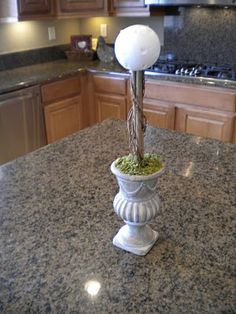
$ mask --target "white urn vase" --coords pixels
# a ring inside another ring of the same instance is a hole
[[[158,178],[163,172],[163,168],[159,171],[150,175],[129,175],[121,172],[115,167],[115,160],[111,166],[111,172],[115,175],[119,185],[119,192],[115,197],[113,203],[114,209],[117,215],[124,220],[125,224],[118,232],[113,239],[113,244],[120,248],[137,255],[146,255],[158,239],[158,232],[154,231],[148,224],[160,211],[160,201],[157,190],[157,184]]]

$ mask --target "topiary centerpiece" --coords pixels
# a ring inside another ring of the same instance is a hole
[[[125,68],[131,71],[131,85],[132,107],[129,113],[127,122],[129,138],[130,153],[128,156],[120,157],[113,162],[111,166],[111,170],[117,179],[120,189],[114,200],[113,204],[115,212],[123,219],[126,224],[122,227],[113,239],[113,244],[118,247],[135,254],[140,255],[145,255],[152,248],[158,237],[158,233],[152,229],[148,224],[159,212],[160,202],[157,191],[157,180],[163,171],[163,165],[158,154],[144,153],[144,134],[146,127],[146,120],[143,111],[143,97],[145,88],[144,81],[144,70],[150,67],[157,59],[160,53],[160,42],[156,33],[150,27],[143,25],[133,25],[121,31],[115,42],[115,52],[118,62]]]

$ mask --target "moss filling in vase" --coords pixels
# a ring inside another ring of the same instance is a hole
[[[163,165],[158,155],[149,153],[145,153],[143,158],[140,162],[136,161],[133,155],[131,154],[118,158],[115,163],[116,166],[122,173],[132,175],[149,175],[154,173],[157,172],[163,168]]]

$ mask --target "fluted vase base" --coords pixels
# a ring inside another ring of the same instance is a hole
[[[146,255],[154,245],[158,238],[158,234],[156,231],[152,230],[149,224],[156,216],[160,210],[160,201],[157,190],[158,177],[164,172],[164,167],[159,171],[149,175],[130,175],[122,173],[117,169],[114,161],[111,166],[111,171],[116,176],[119,186],[119,191],[115,197],[113,203],[114,210],[117,214],[125,223],[114,237],[113,242],[114,245],[122,249],[137,255]]]
[[[113,239],[113,245],[114,245],[122,249],[134,254],[142,256],[146,255],[151,249],[157,240],[158,238],[158,232],[152,230],[150,226],[148,225],[139,226],[135,225],[129,225],[127,224],[122,227]]]

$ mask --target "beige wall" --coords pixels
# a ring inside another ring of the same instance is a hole
[[[92,34],[94,38],[100,36],[100,24],[107,24],[107,29],[108,35],[106,39],[106,43],[113,43],[120,30],[120,29],[124,28],[133,24],[143,24],[149,26],[156,31],[159,36],[161,44],[163,44],[164,36],[163,19],[165,18],[161,17],[136,18],[114,18],[108,17],[110,18],[98,18],[80,19],[80,30],[81,34]]]
[[[36,21],[0,24],[0,54],[51,46],[69,43],[71,35],[80,34],[92,34],[94,38],[100,36],[100,24],[107,24],[108,35],[105,42],[113,43],[120,30],[121,29],[133,24],[143,24],[148,25],[158,33],[162,45],[163,43],[163,17],[152,17],[148,18],[102,18],[76,19],[60,20]],[[49,41],[48,36],[48,27],[55,26],[56,34],[56,40]]]
[[[50,46],[69,43],[70,41],[70,35],[79,34],[79,21],[75,19],[71,19],[69,20],[64,20],[36,21],[14,23],[10,23],[0,24],[0,54],[18,51]],[[49,41],[48,36],[48,26],[55,26],[56,34],[56,40]]]

